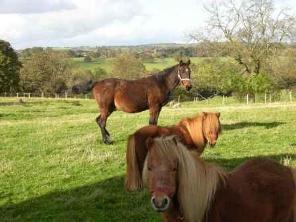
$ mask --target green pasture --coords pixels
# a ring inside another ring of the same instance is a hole
[[[98,68],[102,68],[103,69],[109,74],[112,70],[112,61],[115,59],[109,58],[107,59],[97,58],[90,62],[84,62],[84,58],[72,58],[72,65],[76,68],[80,68],[92,71],[94,71]],[[154,58],[156,59],[148,60],[144,60],[143,62],[148,72],[149,71],[158,70],[162,70],[168,67],[172,66],[176,64],[176,62],[174,58]],[[191,58],[190,58],[193,63],[197,64],[205,58],[197,57],[193,57]]]
[[[0,221],[96,221],[100,222],[113,221],[144,221],[148,222],[161,221],[159,215],[152,210],[147,192],[143,191],[131,193],[126,192],[123,187],[125,170],[125,149],[127,136],[148,123],[148,112],[133,114],[118,112],[113,113],[109,119],[107,125],[114,141],[114,145],[106,145],[102,144],[98,128],[94,120],[98,116],[97,107],[94,100],[74,99],[63,100],[53,99],[25,99],[21,102],[16,98],[0,98]],[[164,107],[160,115],[159,125],[168,125],[173,124],[183,117],[190,116],[202,111],[220,111],[223,131],[218,143],[214,149],[207,149],[203,156],[206,161],[214,162],[230,170],[244,161],[253,157],[268,157],[291,166],[296,166],[296,103],[258,104],[246,105],[235,103],[224,105],[219,101],[181,103],[181,108]]]

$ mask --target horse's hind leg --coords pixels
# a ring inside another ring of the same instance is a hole
[[[104,112],[96,118],[96,121],[98,125],[100,128],[103,140],[104,143],[107,144],[111,144],[112,142],[109,132],[106,129],[106,123],[108,116],[112,113]]]

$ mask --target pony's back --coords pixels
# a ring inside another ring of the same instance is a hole
[[[233,222],[236,221],[247,222],[251,221],[256,222],[266,221],[275,222],[292,222],[295,208],[296,188],[291,168],[282,165],[270,159],[253,159],[247,161],[231,172],[229,174],[227,178],[227,186],[220,188],[216,193],[215,200],[209,213],[209,222],[217,220],[212,219],[218,217],[223,221]],[[215,213],[219,211],[219,216]]]

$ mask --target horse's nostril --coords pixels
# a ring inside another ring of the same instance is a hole
[[[164,206],[162,207],[166,207],[169,203],[169,201],[167,197],[165,199],[164,197],[163,203],[162,205]]]

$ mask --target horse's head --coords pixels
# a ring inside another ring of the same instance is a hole
[[[179,62],[178,69],[178,77],[183,87],[184,85],[185,89],[189,91],[192,87],[191,82],[191,70],[189,66],[190,64],[190,60],[188,60],[185,64],[182,60]]]
[[[177,179],[178,161],[177,157],[169,157],[159,150],[159,146],[155,142],[153,139],[148,139],[147,144],[148,152],[143,173],[143,178],[145,183],[148,188],[151,195],[151,204],[154,210],[158,212],[163,212],[167,210],[171,206],[173,197],[175,195],[177,187]]]
[[[216,143],[218,139],[218,137],[221,132],[221,125],[219,120],[220,114],[219,112],[212,113],[210,112],[204,112],[202,113],[203,125],[203,134],[207,141],[208,141],[209,145],[213,147]]]

